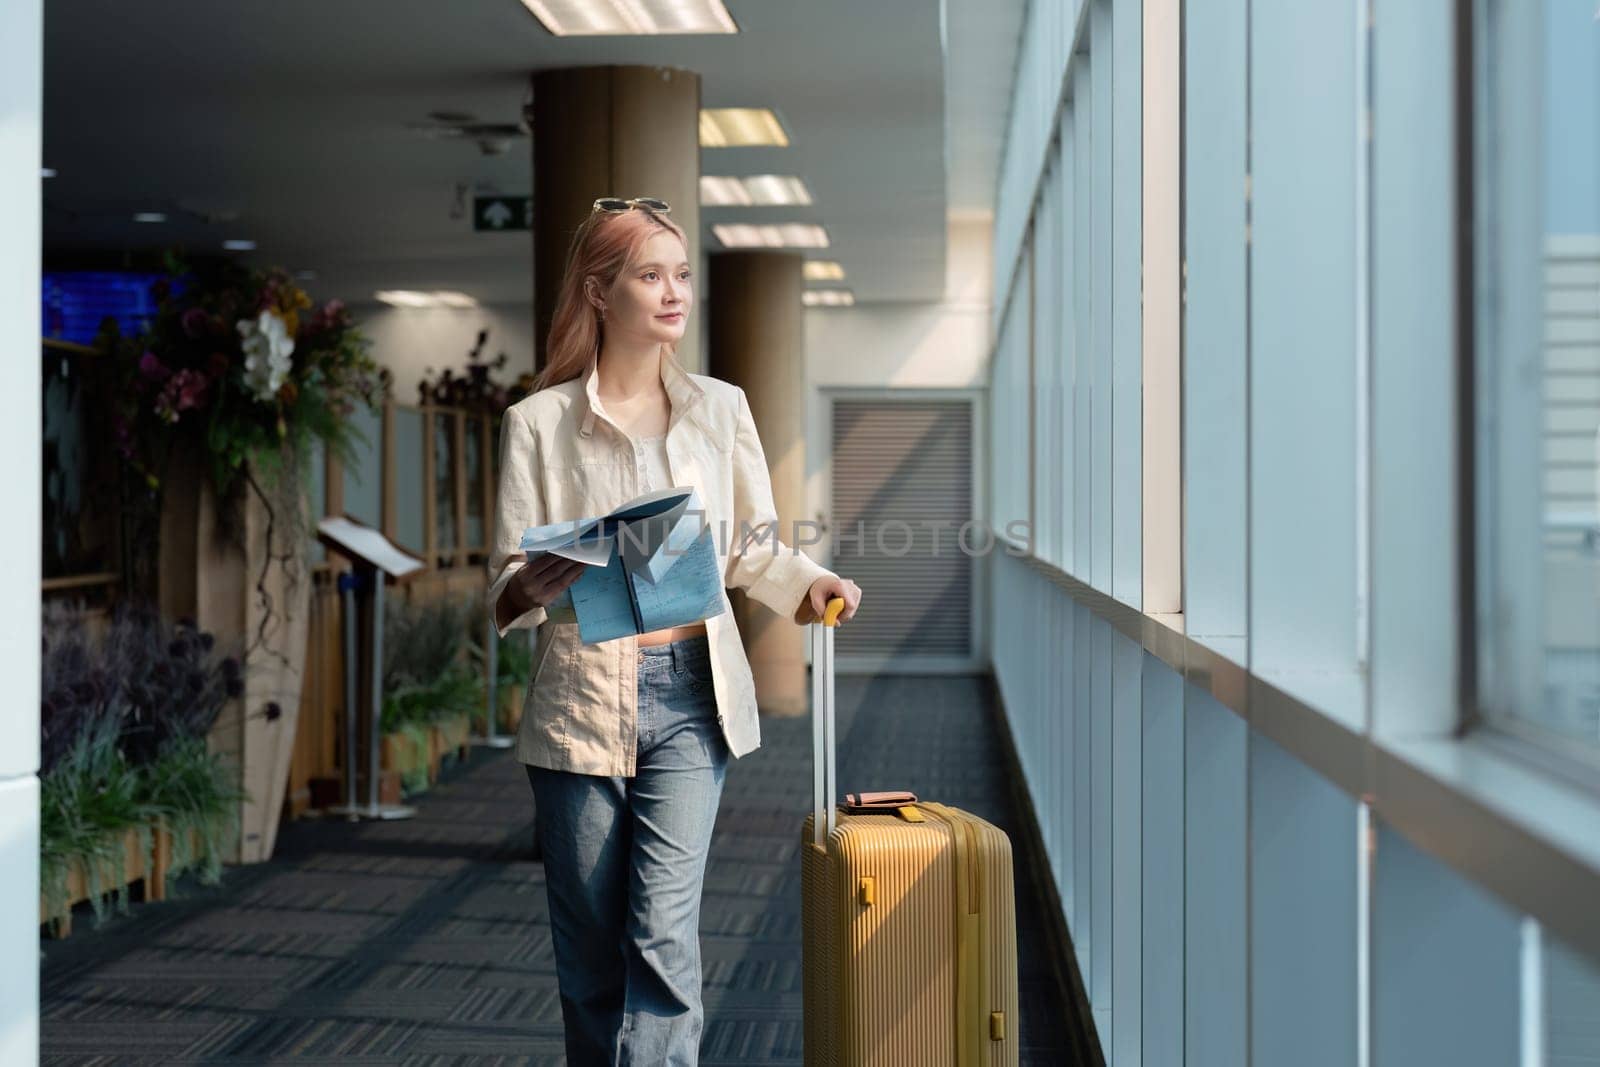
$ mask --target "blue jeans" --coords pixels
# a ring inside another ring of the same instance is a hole
[[[707,637],[699,635],[638,650],[638,745],[635,777],[595,776],[529,766],[545,872],[569,1067],[694,1067],[704,1026],[699,921],[705,865],[730,753],[718,726]]]

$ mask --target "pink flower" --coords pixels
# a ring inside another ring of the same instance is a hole
[[[175,407],[178,412],[202,407],[206,397],[208,382],[201,374],[189,369],[183,369],[175,374],[168,388],[176,386],[177,396]]]
[[[157,398],[154,409],[156,415],[168,424],[176,423],[183,411],[198,409],[205,403],[209,381],[198,372],[187,368],[178,371],[168,379]]]

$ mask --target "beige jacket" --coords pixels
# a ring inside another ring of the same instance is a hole
[[[672,408],[665,444],[674,485],[698,488],[726,587],[739,588],[781,615],[791,619],[814,580],[833,573],[781,541],[764,452],[743,389],[715,378],[687,372],[673,356],[663,355],[660,374]],[[488,575],[487,607],[493,622],[496,602],[513,573],[525,564],[519,546],[524,528],[607,512],[639,494],[641,456],[635,443],[606,416],[597,394],[596,362],[591,360],[586,376],[538,391],[505,411],[501,436],[498,495]],[[514,753],[525,764],[589,774],[632,777],[636,771],[637,637],[628,637],[592,645],[582,644],[570,607],[534,608],[500,630],[537,627],[532,669]],[[724,590],[724,612],[706,620],[719,725],[734,759],[760,747],[760,733],[752,672]]]

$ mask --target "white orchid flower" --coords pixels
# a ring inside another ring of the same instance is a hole
[[[242,337],[242,347],[245,355],[244,372],[246,384],[257,398],[268,402],[275,396],[291,369],[291,358],[296,342],[289,336],[285,321],[272,310],[263,310],[257,320],[243,319],[238,322],[237,327]]]

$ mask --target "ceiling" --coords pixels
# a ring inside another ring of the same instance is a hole
[[[718,249],[708,227],[721,222],[799,221],[825,224],[834,246],[811,256],[840,260],[859,302],[937,300],[944,290],[947,217],[990,212],[1025,0],[726,0],[742,32],[730,36],[555,38],[516,0],[277,0],[266,2],[76,0],[46,8],[44,163],[59,173],[44,183],[46,251],[117,251],[185,242],[195,249],[217,249],[227,237],[256,240],[250,261],[316,271],[315,295],[362,301],[381,288],[452,288],[488,303],[527,301],[531,266],[526,234],[475,234],[469,216],[451,217],[457,188],[523,194],[530,188],[530,145],[518,138],[503,156],[485,156],[472,141],[430,139],[406,128],[435,111],[469,112],[482,121],[516,123],[532,69],[592,64],[643,64],[686,68],[702,74],[702,106],[774,106],[790,129],[790,148],[702,150],[704,174],[798,173],[816,200],[809,208],[703,208],[705,248]],[[136,224],[135,211],[166,211],[166,223]]]

